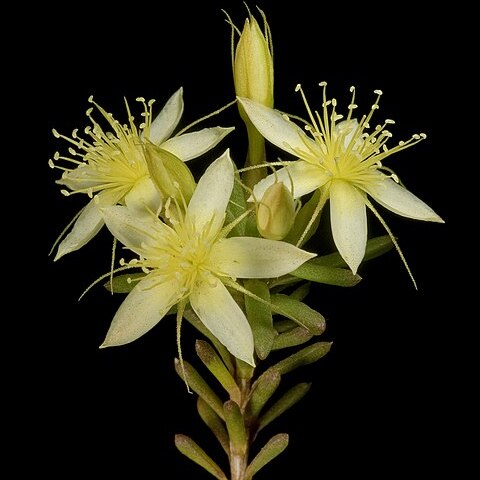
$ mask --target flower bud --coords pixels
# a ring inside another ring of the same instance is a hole
[[[265,33],[263,33],[254,17],[250,16],[245,22],[244,28],[237,45],[234,61],[234,78],[235,88],[237,96],[248,98],[269,107],[273,107],[273,60],[270,47],[270,32],[267,24],[265,21]]]
[[[152,179],[164,198],[171,197],[179,201],[183,198],[186,203],[188,203],[193,194],[196,184],[192,174],[184,162],[173,154],[149,142],[144,144],[146,162]]]
[[[288,234],[294,223],[295,215],[295,206],[293,196],[286,186],[281,182],[276,182],[267,188],[257,208],[257,227],[260,234],[264,237],[273,240],[281,240]]]

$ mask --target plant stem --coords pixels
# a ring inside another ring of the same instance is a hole
[[[233,420],[236,424],[237,430],[243,432],[234,436],[230,432],[230,460],[231,480],[247,480],[246,473],[248,465],[248,459],[252,437],[246,413],[246,407],[251,394],[252,380],[254,375],[255,369],[241,361],[237,359],[236,364],[236,379],[240,392],[240,404],[238,406],[238,416]]]

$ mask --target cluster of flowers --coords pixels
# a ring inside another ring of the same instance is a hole
[[[141,268],[141,274],[129,277],[133,287],[116,314],[102,347],[115,346],[132,342],[150,330],[168,313],[175,313],[180,320],[186,307],[192,309],[207,329],[236,357],[251,365],[255,365],[255,342],[245,310],[236,302],[234,292],[255,296],[245,288],[244,279],[273,279],[294,273],[303,264],[317,255],[302,248],[315,232],[322,209],[329,203],[332,235],[339,253],[354,275],[364,257],[367,241],[367,208],[381,221],[404,260],[396,241],[371,200],[404,217],[435,222],[443,221],[431,208],[402,186],[391,170],[382,165],[386,158],[423,140],[426,135],[418,133],[390,148],[386,145],[392,135],[387,129],[393,121],[387,120],[375,126],[371,123],[382,93],[378,89],[370,112],[356,117],[355,88],[351,86],[352,97],[344,115],[338,112],[336,100],[327,98],[326,83],[322,81],[323,101],[320,111],[312,110],[300,85],[296,89],[305,103],[308,119],[301,121],[273,108],[273,65],[270,30],[266,21],[264,30],[251,15],[241,32],[232,23],[232,43],[237,32],[240,38],[234,48],[234,82],[239,113],[247,128],[249,143],[248,157],[244,168],[238,169],[228,149],[209,165],[197,182],[185,162],[203,155],[224,140],[234,128],[214,127],[190,132],[188,128],[175,133],[184,109],[182,88],[173,94],[158,115],[153,116],[154,102],[140,98],[142,122],[137,124],[127,103],[128,123],[122,124],[90,98],[91,108],[86,112],[91,124],[80,135],[76,129],[70,136],[52,133],[70,144],[67,156],[55,154],[49,165],[64,170],[57,183],[64,186],[64,195],[79,193],[88,195],[90,201],[73,220],[71,229],[58,245],[56,259],[81,248],[105,225],[117,240],[134,254],[128,261],[122,260],[117,272]],[[287,153],[287,159],[266,162],[265,139]],[[94,120],[94,110],[104,118],[100,121]]]

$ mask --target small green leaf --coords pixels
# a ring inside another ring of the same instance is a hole
[[[284,240],[295,245],[296,245],[307,227],[320,200],[321,195],[320,190],[317,190],[307,202],[300,209],[296,216],[294,225],[287,236]],[[322,214],[319,214],[312,225],[303,242],[304,245],[308,240],[316,231]]]
[[[180,452],[188,458],[203,468],[218,480],[227,480],[226,476],[221,469],[206,453],[196,442],[186,435],[178,434],[175,437],[175,445]]]
[[[377,257],[386,253],[393,248],[393,244],[388,234],[383,236],[376,237],[367,241],[365,256],[364,255],[363,262]],[[347,265],[338,252],[316,258],[320,265],[331,267],[346,267]]]
[[[202,340],[197,340],[195,345],[197,354],[204,364],[220,383],[229,394],[232,399],[240,401],[241,394],[240,390],[233,377],[221,359],[210,344]]]
[[[281,294],[271,295],[271,304],[275,307],[273,310],[294,321],[299,325],[307,329],[314,335],[319,335],[323,333],[326,327],[325,318],[320,313],[301,302],[287,295]]]
[[[139,280],[147,274],[141,272],[132,273],[124,274],[113,277],[113,282],[111,283],[109,279],[103,286],[110,292],[115,293],[129,293],[137,285]]]
[[[309,331],[302,327],[297,326],[291,330],[280,334],[275,339],[272,350],[277,350],[299,345],[308,342],[313,336]]]
[[[277,370],[281,376],[290,372],[299,367],[313,363],[317,361],[328,353],[332,344],[331,342],[318,342],[304,348],[281,361],[270,368]]]
[[[277,434],[269,440],[252,461],[246,471],[246,480],[251,480],[255,474],[259,472],[262,468],[279,455],[287,448],[289,440],[288,434]]]
[[[272,313],[268,304],[262,303],[245,294],[245,302],[247,317],[253,332],[255,348],[255,352],[262,361],[269,355],[276,335],[277,334],[273,327],[273,322]],[[257,296],[270,303],[270,294],[269,289],[266,283],[259,280],[249,280],[245,282],[245,288]]]
[[[260,419],[258,430],[259,432],[261,430],[293,406],[307,394],[311,386],[311,383],[300,383],[290,389],[276,402],[269,409]]]
[[[248,406],[248,411],[250,416],[256,419],[267,402],[275,392],[280,384],[281,378],[279,372],[274,369],[269,369],[258,378],[252,387],[252,391]]]
[[[315,258],[306,262],[295,270],[291,272],[293,276],[318,283],[346,287],[350,287],[356,285],[361,281],[361,277],[356,274],[354,275],[350,270],[342,268],[332,267],[322,265],[321,258],[317,259]]]
[[[201,418],[215,436],[228,456],[230,451],[229,446],[229,442],[228,435],[222,420],[206,402],[200,397],[198,397],[197,402],[197,410]]]
[[[306,282],[304,283],[303,283],[294,290],[289,296],[293,299],[300,301],[303,301],[309,293],[310,291],[311,284],[310,282]]]
[[[224,416],[230,440],[230,450],[232,455],[245,455],[248,447],[248,437],[243,417],[240,408],[237,403],[232,400],[229,400],[224,403]]]
[[[192,365],[185,361],[183,361],[184,371],[183,371],[181,362],[177,359],[175,359],[175,369],[177,373],[188,385],[192,390],[205,400],[206,403],[224,420],[223,405],[220,399],[208,385]]]
[[[275,319],[274,323],[274,327],[277,332],[280,333],[286,332],[295,328],[299,326],[298,325],[297,323],[287,318],[282,318],[280,319]]]

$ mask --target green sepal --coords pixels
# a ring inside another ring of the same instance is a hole
[[[245,476],[246,480],[251,480],[255,474],[259,472],[262,468],[279,455],[287,448],[289,440],[288,434],[281,433],[276,435],[270,439],[267,443],[254,458],[247,468]]]
[[[241,394],[240,390],[233,377],[222,360],[211,345],[207,342],[202,340],[197,340],[195,346],[197,354],[201,360],[228,393],[232,399],[240,401]]]
[[[175,437],[175,446],[185,456],[197,464],[202,467],[218,480],[227,480],[226,476],[221,469],[206,453],[196,442],[186,435],[178,434]]]
[[[138,283],[139,279],[143,278],[146,274],[142,272],[134,272],[136,273],[131,273],[114,276],[112,281],[108,280],[108,281],[104,283],[104,287],[111,293],[129,293]]]
[[[304,328],[297,325],[296,327],[279,335],[276,337],[273,345],[272,350],[278,350],[294,346],[300,345],[309,341],[313,336],[313,334]]]
[[[164,198],[172,197],[179,202],[184,202],[188,205],[196,186],[196,183],[190,170],[183,161],[173,154],[161,148],[150,142],[143,143],[146,161],[150,176],[158,189]]]
[[[272,366],[271,368],[277,370],[281,376],[290,372],[299,367],[313,363],[317,361],[328,353],[332,344],[331,342],[318,342],[304,348]]]
[[[259,280],[249,280],[245,282],[245,288],[268,303],[261,303],[248,295],[245,295],[245,305],[248,320],[252,329],[254,339],[255,351],[258,357],[262,360],[266,359],[270,352],[275,338],[277,334],[273,327],[273,319],[271,309],[268,304],[270,303],[270,292],[268,286],[263,282]]]
[[[175,369],[180,378],[186,382],[188,386],[204,400],[214,411],[220,418],[224,419],[223,406],[222,401],[208,385],[192,365],[185,361],[183,361],[184,372],[182,368],[182,363],[179,359],[175,359]]]
[[[300,383],[288,390],[278,401],[274,403],[260,419],[258,429],[260,431],[303,398],[308,392],[311,386],[311,383]]]
[[[230,451],[229,447],[229,443],[228,434],[225,428],[224,424],[222,420],[208,404],[200,397],[198,397],[197,402],[197,410],[200,416],[203,421],[215,436],[228,456]]]
[[[269,369],[260,376],[255,382],[252,387],[252,391],[248,406],[248,414],[252,417],[257,417],[269,399],[270,399],[277,389],[281,380],[281,376],[277,370],[273,369]]]
[[[274,308],[272,310],[294,321],[299,325],[307,329],[314,335],[319,335],[323,333],[326,327],[325,319],[321,314],[304,303],[284,294],[275,294],[271,296],[271,302]]]

